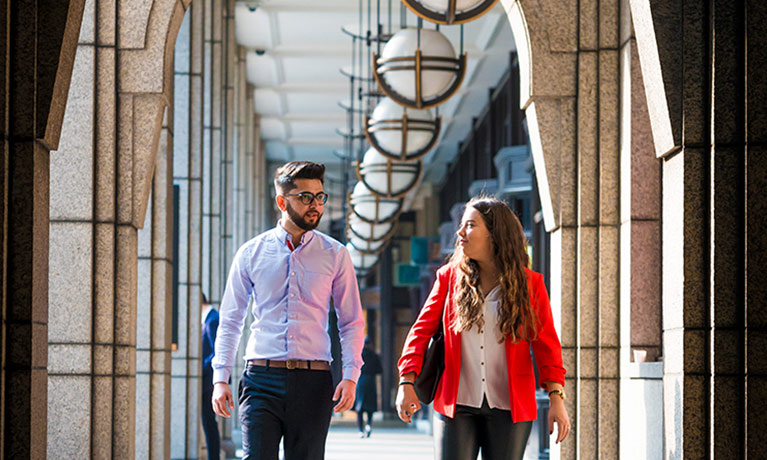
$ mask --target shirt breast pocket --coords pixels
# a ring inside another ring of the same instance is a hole
[[[312,303],[322,307],[329,305],[330,297],[332,290],[333,276],[329,273],[306,271],[304,277],[305,285],[303,285],[301,290],[305,301]]]

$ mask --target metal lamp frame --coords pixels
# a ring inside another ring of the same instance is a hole
[[[399,104],[409,108],[424,109],[436,106],[444,102],[455,94],[465,77],[466,65],[466,53],[461,54],[460,58],[449,58],[438,56],[423,56],[419,47],[414,56],[403,56],[386,59],[379,59],[378,53],[372,52],[374,70],[373,74],[378,85],[387,96]],[[456,78],[447,90],[435,98],[425,101],[422,96],[422,74],[423,70],[452,71],[456,72]],[[409,99],[396,92],[385,80],[384,73],[392,71],[403,71],[406,70],[415,71],[415,100]],[[444,62],[454,64],[453,68],[442,67],[429,64],[433,62]],[[380,68],[390,63],[401,63],[401,65],[395,65],[384,69]]]
[[[422,161],[418,160],[411,162],[400,162],[396,163],[392,160],[387,158],[386,164],[379,164],[372,166],[367,166],[362,162],[356,162],[356,173],[359,181],[363,183],[368,190],[382,198],[402,198],[414,188],[418,183],[423,173]],[[390,192],[392,188],[392,174],[400,172],[410,173],[413,166],[416,170],[416,174],[410,184],[402,191],[396,194],[388,194],[375,189],[365,178],[367,172],[385,172],[387,176],[387,188]]]
[[[406,111],[401,118],[376,120],[372,120],[368,114],[364,118],[364,124],[363,131],[369,143],[379,152],[383,155],[394,160],[405,161],[412,161],[420,158],[432,149],[438,138],[441,128],[441,118],[437,117],[434,121],[415,119],[409,119]],[[391,131],[402,131],[402,138],[401,153],[399,154],[385,150],[380,144],[377,139],[375,133],[382,131]],[[408,133],[412,131],[424,131],[432,133],[432,137],[427,145],[417,151],[410,153],[407,152],[407,147]]]
[[[390,239],[396,231],[397,221],[393,221],[391,229],[381,238],[375,239],[371,235],[367,237],[361,235],[352,228],[348,217],[346,218],[347,223],[346,230],[347,236],[352,235],[363,240],[369,244],[383,242],[379,249],[371,251],[361,248],[354,244],[353,240],[349,237],[348,241],[355,249],[364,254],[376,255],[381,253],[386,247]]]
[[[397,219],[402,210],[403,200],[401,199],[383,198],[374,194],[368,199],[372,199],[375,203],[376,209],[375,213],[376,217],[372,220],[364,217],[355,210],[355,204],[350,191],[347,201],[352,212],[362,220],[368,223],[377,224],[385,223]],[[380,219],[380,205],[381,201],[397,201],[397,209],[391,216],[386,219]]]
[[[472,21],[483,15],[493,7],[497,0],[485,0],[475,7],[467,11],[460,13],[456,13],[456,6],[457,0],[448,0],[448,10],[443,14],[427,8],[417,0],[402,0],[406,7],[418,16],[428,21],[439,24],[448,25],[457,25]]]

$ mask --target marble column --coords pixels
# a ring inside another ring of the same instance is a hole
[[[51,271],[55,289],[49,315],[74,326],[67,330],[57,328],[49,338],[51,355],[57,357],[51,385],[49,428],[51,455],[78,458],[136,457],[136,369],[138,230],[144,225],[167,101],[171,90],[168,69],[173,57],[168,55],[188,1],[160,0],[139,5],[128,2],[88,2],[77,58],[81,62],[76,97],[67,105],[66,116],[72,116],[72,129],[61,144],[73,148],[55,165],[52,182],[58,191],[52,206],[60,220],[55,228],[56,265]],[[156,409],[161,411],[166,391],[158,385],[149,398],[158,401]],[[152,428],[165,426],[164,415],[151,415]],[[162,355],[162,340],[151,339],[150,349]],[[71,268],[66,264],[73,248],[79,248]],[[86,415],[71,423],[72,412],[86,410]],[[156,282],[153,302],[162,298],[162,289]],[[68,222],[71,212],[80,213],[75,222]],[[74,196],[80,207],[71,209]],[[152,315],[162,314],[162,307],[152,311]],[[153,323],[164,320],[155,316]]]
[[[84,1],[7,1],[0,6],[0,31],[3,37],[0,47],[0,82],[3,86],[0,97],[0,178],[0,305],[2,309],[0,391],[0,458],[44,458],[47,444],[48,359],[46,351],[49,332],[49,273],[50,161],[51,151],[59,148],[65,110],[84,10]]]
[[[764,35],[756,25],[767,18],[767,6],[762,2],[727,2],[630,0],[656,153],[663,163],[662,231],[663,235],[663,326],[665,458],[742,458],[758,456],[766,435],[754,426],[764,415],[763,405],[754,396],[766,389],[767,359],[761,351],[763,343],[767,343],[764,282],[765,271],[764,218],[758,218],[766,208],[764,172],[767,168],[764,152],[767,86],[763,75],[767,61]]]
[[[620,159],[621,177],[620,276],[621,343],[620,358],[621,379],[620,422],[620,455],[627,458],[640,454],[648,458],[662,458],[663,446],[657,441],[663,438],[662,415],[662,361],[662,357],[661,272],[661,164],[655,155],[649,116],[628,1],[621,0],[621,46],[620,50],[621,72],[621,155]],[[632,355],[634,350],[645,351],[645,362],[637,362]]]
[[[199,376],[201,372],[199,357],[201,288],[202,168],[203,63],[202,52],[205,11],[203,1],[193,2],[184,19],[175,45],[174,84],[174,121],[173,182],[179,189],[179,242],[176,331],[177,335],[172,354],[171,399],[171,447],[170,458],[177,459],[197,457],[199,445],[204,442],[199,435]]]
[[[550,296],[563,347],[568,397],[566,404],[574,425],[572,437],[561,446],[552,444],[552,455],[567,458],[613,458],[618,456],[620,311],[619,307],[620,175],[619,158],[619,0],[540,2],[529,0],[504,0],[504,4],[519,53],[521,107],[525,110],[546,228],[551,234],[551,263]]]
[[[170,458],[170,418],[171,413],[170,362],[172,323],[172,296],[173,192],[172,173],[173,133],[171,129],[173,116],[172,109],[166,108],[164,122],[159,142],[157,160],[145,225],[138,233],[137,353],[136,398],[136,458]]]

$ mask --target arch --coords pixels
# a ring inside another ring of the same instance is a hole
[[[138,7],[133,4],[120,3],[120,46],[118,64],[121,72],[118,90],[122,99],[131,99],[133,103],[131,123],[125,126],[132,142],[124,145],[130,149],[133,157],[133,187],[131,222],[137,228],[142,228],[146,214],[157,152],[163,123],[163,110],[170,105],[173,73],[173,56],[176,39],[187,8],[192,0],[157,0]],[[133,24],[144,24],[137,30]]]

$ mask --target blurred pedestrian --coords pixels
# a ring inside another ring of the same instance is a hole
[[[380,358],[376,353],[370,343],[369,337],[366,337],[362,355],[364,363],[358,383],[354,410],[357,411],[357,426],[360,432],[360,437],[370,437],[372,430],[372,421],[374,412],[378,410],[377,399],[377,387],[376,376],[382,372],[382,368]],[[367,414],[367,423],[364,422],[363,415]]]
[[[212,404],[213,382],[213,369],[211,364],[214,356],[215,340],[219,322],[219,312],[211,306],[207,298],[203,292],[201,305],[202,309],[202,324],[201,328],[202,334],[202,403],[201,416],[209,460],[218,460],[220,455],[220,438],[218,426]]]

